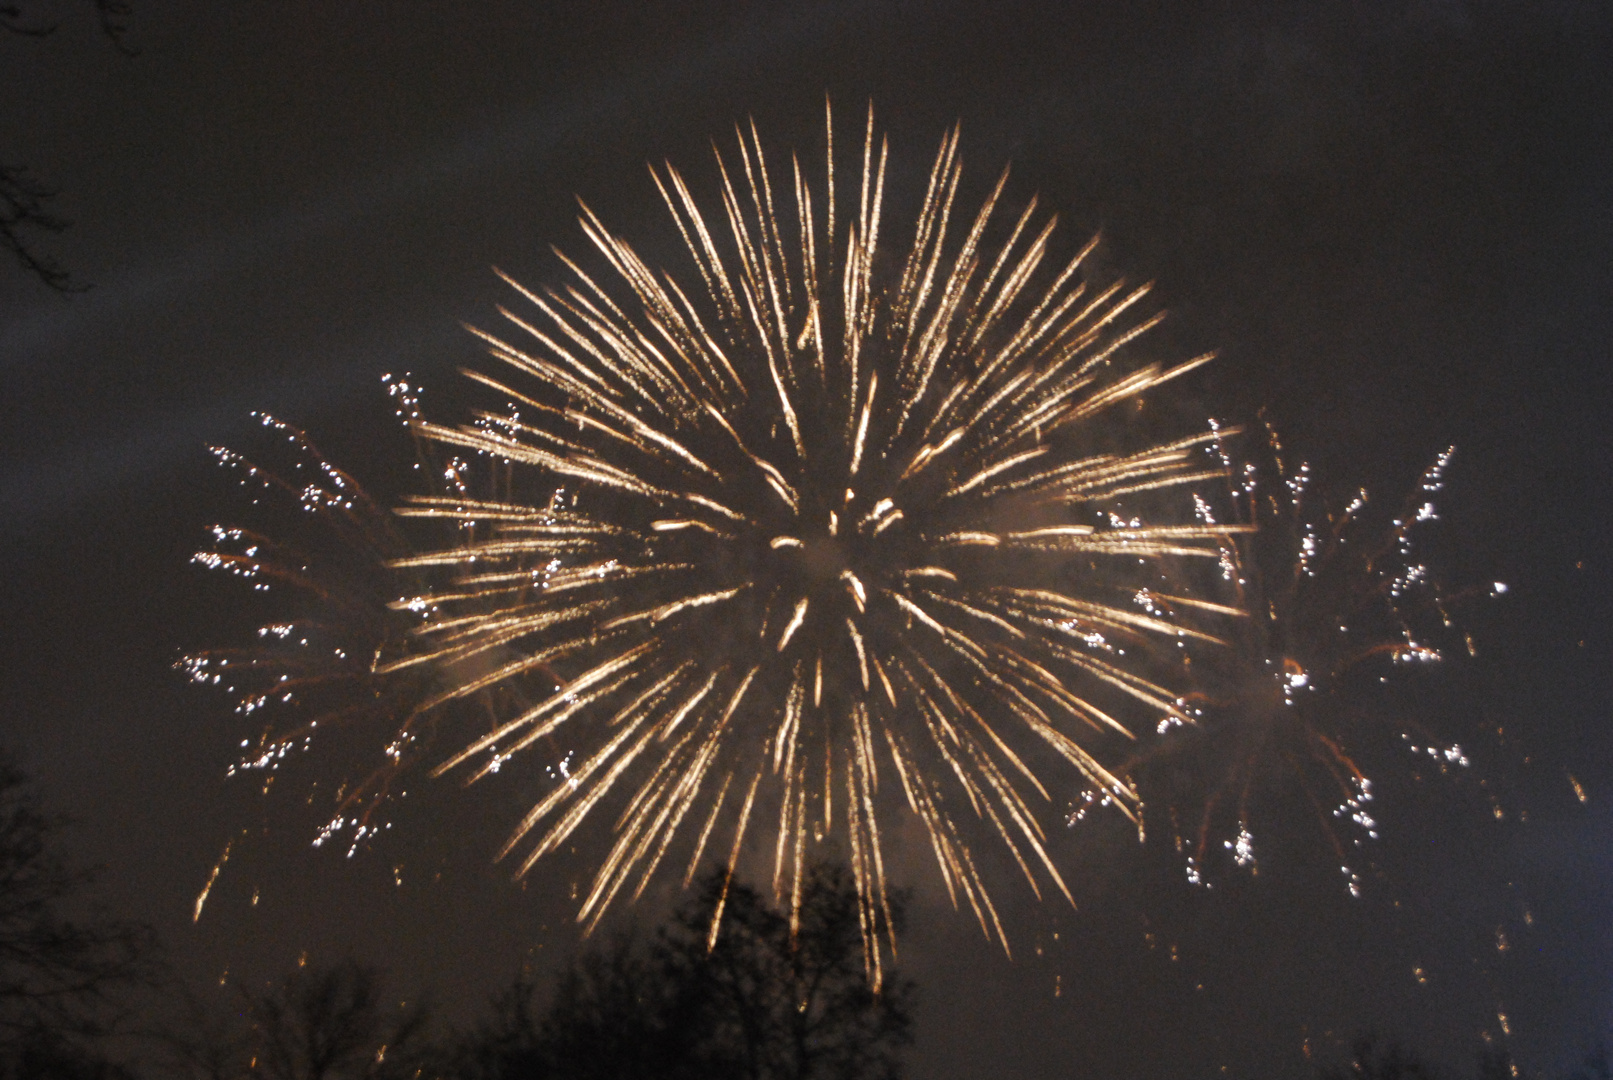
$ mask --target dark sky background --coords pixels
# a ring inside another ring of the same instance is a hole
[[[252,446],[254,408],[292,419],[384,496],[400,494],[408,446],[391,421],[378,377],[407,369],[445,402],[478,351],[460,321],[487,321],[504,295],[491,264],[535,283],[559,276],[549,243],[578,248],[573,192],[627,237],[665,236],[664,212],[642,166],[666,157],[704,178],[711,137],[753,114],[769,147],[817,148],[825,89],[850,119],[872,97],[900,169],[923,174],[943,129],[961,119],[968,176],[978,184],[1011,159],[1011,190],[1039,194],[1076,235],[1102,228],[1108,263],[1157,284],[1171,317],[1155,343],[1180,357],[1217,347],[1223,355],[1176,403],[1190,414],[1248,418],[1262,405],[1328,483],[1399,493],[1445,444],[1460,447],[1443,506],[1451,576],[1512,587],[1466,617],[1480,654],[1396,701],[1472,750],[1466,777],[1382,787],[1383,839],[1362,899],[1348,897],[1323,853],[1298,845],[1210,892],[1104,829],[1065,838],[1080,911],[1038,906],[1005,882],[1013,962],[947,907],[922,849],[895,857],[914,896],[903,966],[921,985],[915,1077],[1159,1077],[1308,1075],[1304,1049],[1332,1061],[1369,1028],[1465,1069],[1487,1037],[1507,1041],[1527,1070],[1560,1069],[1613,1027],[1613,742],[1608,723],[1613,272],[1613,8],[1598,3],[1001,3],[641,4],[136,2],[125,59],[98,33],[90,4],[38,5],[61,26],[45,40],[0,36],[0,153],[56,186],[72,230],[38,244],[93,288],[65,298],[0,264],[0,740],[21,754],[51,806],[79,817],[70,853],[103,866],[107,903],[158,926],[178,970],[200,986],[266,980],[297,960],[352,956],[387,967],[401,995],[428,989],[445,1017],[465,1019],[525,962],[545,972],[576,948],[567,890],[586,865],[557,862],[520,887],[489,860],[524,799],[518,787],[431,788],[382,843],[352,859],[309,847],[315,812],[223,776],[242,731],[222,700],[190,687],[170,667],[183,650],[239,640],[256,624],[240,593],[187,565],[208,524],[238,516],[239,497],[205,453],[209,442]],[[195,897],[230,839],[238,841],[199,922],[191,923]],[[638,912],[649,922],[672,900],[661,894]]]

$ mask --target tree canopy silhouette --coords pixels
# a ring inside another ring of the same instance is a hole
[[[495,1001],[494,1020],[460,1039],[444,1072],[470,1080],[611,1080],[622,1077],[727,1080],[887,1080],[901,1075],[900,1051],[910,1040],[913,984],[890,974],[877,994],[866,977],[855,887],[844,868],[819,863],[805,881],[797,924],[753,889],[718,870],[704,878],[695,897],[649,943],[629,936],[583,954],[562,977],[545,1012],[534,1007],[534,985],[522,979]],[[721,911],[714,943],[711,937],[713,913]]]
[[[189,997],[186,1020],[158,1032],[164,1059],[155,1075],[188,1077],[192,1080],[413,1080],[426,1076],[431,1054],[425,1035],[427,1012],[420,1004],[392,1003],[377,970],[348,959],[327,967],[302,963],[282,980],[257,991],[239,990],[225,996],[234,1002],[221,1010],[218,1001]]]
[[[52,842],[63,821],[43,813],[24,773],[0,752],[0,1077],[37,1075],[110,1076],[117,1073],[96,1051],[94,1041],[108,1032],[117,1016],[116,990],[150,979],[151,933],[146,927],[109,917],[89,905],[86,890],[94,875],[70,868],[53,850]]]

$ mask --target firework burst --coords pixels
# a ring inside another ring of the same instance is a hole
[[[263,459],[218,446],[211,450],[220,464],[235,473],[282,535],[288,508],[312,524],[298,543],[241,526],[213,525],[209,545],[192,557],[196,565],[240,580],[257,593],[276,593],[269,601],[277,616],[259,627],[250,646],[192,652],[175,665],[195,682],[222,689],[235,697],[235,712],[253,725],[256,734],[243,740],[230,776],[262,774],[266,794],[285,760],[319,743],[328,757],[340,739],[351,759],[333,811],[316,844],[347,832],[354,847],[382,827],[383,810],[411,759],[405,751],[421,743],[419,702],[439,689],[431,669],[394,665],[411,650],[420,621],[418,613],[393,605],[401,589],[421,584],[388,567],[411,550],[391,511],[374,500],[352,476],[329,461],[302,431],[269,415],[256,417],[273,440]],[[417,405],[406,382],[390,385],[402,417],[417,417]],[[372,741],[377,731],[393,733],[376,763]]]
[[[1160,798],[1193,883],[1202,883],[1210,855],[1221,851],[1238,867],[1256,871],[1255,803],[1274,790],[1297,782],[1312,807],[1352,894],[1359,894],[1358,851],[1362,841],[1378,838],[1372,782],[1356,759],[1357,748],[1371,729],[1391,726],[1364,701],[1370,686],[1440,662],[1454,649],[1472,651],[1472,640],[1455,628],[1450,610],[1473,592],[1446,590],[1423,553],[1422,531],[1439,517],[1434,504],[1455,449],[1437,455],[1393,519],[1372,513],[1365,488],[1334,504],[1318,492],[1308,463],[1287,464],[1277,432],[1267,426],[1251,460],[1238,463],[1220,438],[1212,449],[1232,480],[1223,501],[1194,497],[1202,524],[1231,520],[1254,528],[1227,538],[1216,574],[1230,617],[1222,629],[1228,645],[1194,652],[1194,691],[1180,702],[1198,723],[1150,748],[1125,770]],[[1397,719],[1405,744],[1441,771],[1469,765],[1462,748]],[[1178,807],[1198,800],[1197,827],[1181,822]],[[1144,598],[1145,608],[1165,616],[1173,605],[1164,598]],[[1158,766],[1179,761],[1191,748],[1193,763],[1168,775]],[[1191,777],[1213,777],[1207,787]]]
[[[688,281],[652,269],[585,205],[579,223],[606,266],[594,274],[564,255],[570,284],[520,293],[508,338],[477,330],[503,368],[471,375],[509,403],[460,428],[417,422],[421,437],[510,468],[508,498],[420,497],[399,512],[481,530],[480,538],[390,562],[435,583],[394,606],[420,614],[416,649],[377,671],[430,665],[447,687],[416,704],[418,715],[505,686],[543,689],[437,767],[479,780],[536,743],[564,746],[575,763],[519,824],[505,847],[524,873],[610,804],[613,834],[578,916],[591,927],[619,894],[638,895],[674,849],[689,878],[707,855],[735,864],[749,840],[768,851],[775,891],[798,901],[805,845],[833,832],[843,837],[859,888],[873,978],[889,924],[878,804],[892,782],[926,832],[947,888],[999,939],[1003,931],[965,832],[995,833],[1034,888],[1069,894],[1040,822],[1070,778],[1135,818],[1137,792],[1104,762],[1163,718],[1186,719],[1155,661],[1186,639],[1211,640],[1186,620],[1137,610],[1130,597],[1159,578],[1159,559],[1215,561],[1241,526],[1193,521],[1187,485],[1225,474],[1200,452],[1213,435],[1149,444],[1129,418],[1145,393],[1205,362],[1124,364],[1125,349],[1160,318],[1135,314],[1149,288],[1087,280],[1089,245],[1054,264],[1053,222],[1038,220],[1035,201],[997,227],[1006,171],[972,217],[959,208],[958,132],[942,139],[906,250],[889,252],[884,216],[887,151],[869,116],[852,182],[837,173],[831,116],[821,197],[798,160],[780,177],[751,126],[731,156],[716,152],[721,212],[708,218],[677,169],[650,170],[694,265]]]

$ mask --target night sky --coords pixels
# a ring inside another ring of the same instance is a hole
[[[52,185],[71,230],[37,242],[89,289],[64,296],[0,264],[0,737],[37,777],[48,806],[79,818],[68,853],[101,866],[106,903],[158,927],[176,969],[197,986],[256,985],[307,956],[382,964],[401,995],[429,994],[444,1018],[464,1021],[523,965],[547,973],[577,948],[569,891],[590,863],[555,861],[519,885],[491,857],[529,798],[518,786],[426,784],[387,838],[356,856],[308,846],[322,812],[301,802],[317,760],[262,799],[256,782],[224,779],[244,724],[171,668],[184,651],[245,640],[264,611],[188,563],[210,524],[241,517],[242,496],[207,454],[208,444],[261,447],[252,409],[291,419],[387,500],[408,492],[409,443],[392,420],[380,376],[411,371],[446,420],[466,397],[455,370],[481,355],[461,322],[490,323],[507,293],[491,266],[533,283],[560,278],[549,244],[580,250],[574,194],[626,237],[664,244],[671,230],[643,163],[667,159],[706,181],[711,139],[751,115],[767,146],[817,152],[825,90],[850,122],[871,97],[892,144],[894,184],[920,185],[943,130],[960,120],[967,178],[980,185],[1011,160],[1015,198],[1037,193],[1072,236],[1102,230],[1104,264],[1146,281],[1171,314],[1152,344],[1164,356],[1222,355],[1171,397],[1181,415],[1250,419],[1262,408],[1328,485],[1400,494],[1445,445],[1459,447],[1440,506],[1446,576],[1510,589],[1462,615],[1478,651],[1385,704],[1463,744],[1474,764],[1460,776],[1414,783],[1385,755],[1373,873],[1353,900],[1315,837],[1279,842],[1254,877],[1226,875],[1208,892],[1122,830],[1074,830],[1058,840],[1081,909],[1039,904],[1003,877],[1013,962],[948,905],[917,831],[895,838],[898,882],[914,891],[901,965],[920,985],[914,1077],[1302,1076],[1368,1029],[1464,1070],[1490,1038],[1531,1070],[1560,1070],[1613,1028],[1613,739],[1608,727],[1611,344],[1613,340],[1613,9],[1593,3],[680,4],[135,3],[124,56],[100,33],[91,4],[37,4],[51,37],[0,36],[0,155]],[[233,849],[198,923],[193,902],[229,842]],[[662,889],[637,911],[649,925],[678,898]]]

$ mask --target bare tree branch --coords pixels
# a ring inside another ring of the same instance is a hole
[[[132,6],[124,0],[93,0],[97,11],[102,32],[119,52],[127,57],[139,56],[139,50],[128,44],[125,39],[128,30],[127,19],[132,13]]]
[[[29,228],[59,233],[69,227],[69,221],[51,212],[47,205],[59,192],[30,176],[26,165],[0,165],[0,246],[12,252],[25,270],[47,286],[61,293],[83,292],[87,285],[74,282],[69,272],[57,262],[34,248],[24,233]],[[127,43],[128,19],[134,9],[126,0],[92,0],[102,33],[119,53],[127,57],[137,56],[139,51]],[[40,21],[13,0],[0,0],[0,29],[25,37],[40,38],[53,34],[59,25],[53,21]]]
[[[51,258],[36,251],[25,239],[24,230],[30,228],[58,233],[69,227],[69,222],[49,210],[48,203],[59,193],[29,175],[26,166],[0,165],[0,246],[12,252],[26,270],[52,289],[62,292],[83,292],[88,286],[76,284],[67,270]]]

